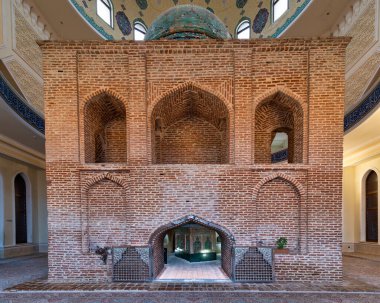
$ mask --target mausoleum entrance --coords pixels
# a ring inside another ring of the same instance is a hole
[[[232,276],[232,254],[234,239],[232,235],[226,230],[213,223],[208,222],[194,216],[188,216],[170,224],[160,227],[151,237],[153,261],[153,277],[158,280],[229,280]]]

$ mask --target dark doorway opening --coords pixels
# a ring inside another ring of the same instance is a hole
[[[378,177],[375,171],[371,171],[367,177],[366,182],[366,241],[371,242],[378,242]]]
[[[27,243],[27,216],[26,193],[26,185],[24,179],[19,173],[14,180],[15,198],[15,206],[16,240],[16,244]]]

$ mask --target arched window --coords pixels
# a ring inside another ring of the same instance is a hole
[[[366,195],[366,241],[371,242],[378,242],[378,177],[375,171],[371,171],[367,177],[366,182],[366,189],[365,187]]]
[[[288,9],[289,7],[289,0],[272,0],[273,21],[273,22],[277,21]]]
[[[134,24],[134,40],[139,41],[143,41],[145,37],[146,31],[147,33],[147,29],[146,27],[143,23],[139,21],[135,21]]]
[[[19,173],[14,180],[15,205],[15,214],[16,236],[16,244],[27,243],[27,215],[26,192],[26,184],[24,178]]]
[[[105,22],[110,26],[113,27],[113,6],[111,0],[97,0],[97,15]]]
[[[287,151],[289,142],[289,136],[290,130],[284,128],[282,129],[277,129],[273,131],[272,132],[271,154],[272,156],[272,163],[280,162],[284,162],[288,163],[288,153]],[[278,159],[274,159],[272,155],[276,154],[280,156]]]
[[[250,21],[248,20],[242,20],[237,27],[236,32],[236,37],[239,39],[250,39]]]

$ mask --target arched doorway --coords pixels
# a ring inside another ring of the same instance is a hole
[[[375,171],[372,170],[368,175],[366,179],[365,185],[366,203],[366,242],[378,242],[378,177]]]
[[[19,173],[15,178],[14,182],[15,204],[15,212],[16,244],[27,243],[27,214],[26,191],[26,184],[24,178]]]
[[[223,227],[195,216],[187,216],[160,227],[153,233],[150,239],[150,244],[152,248],[153,266],[153,279],[198,280],[228,280],[232,278],[232,251],[235,241],[231,233]]]

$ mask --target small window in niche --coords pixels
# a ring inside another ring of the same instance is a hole
[[[274,22],[276,21],[288,10],[289,6],[289,0],[272,0],[273,21]]]
[[[250,24],[249,20],[244,20],[238,24],[236,31],[236,37],[239,39],[250,39]]]
[[[146,26],[141,22],[139,21],[135,21],[134,24],[134,40],[139,41],[143,41],[145,37],[147,30]]]
[[[288,135],[286,132],[282,132],[276,131],[278,132],[274,132],[274,137],[272,141],[271,148],[272,159],[272,163],[283,162],[288,162]],[[274,154],[275,155],[275,159],[273,159]]]
[[[97,15],[105,22],[110,26],[113,27],[113,9],[112,2],[109,0],[97,0]]]

